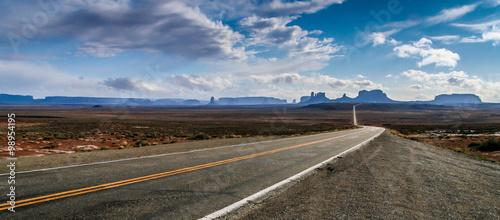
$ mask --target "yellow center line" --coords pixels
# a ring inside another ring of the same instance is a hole
[[[359,133],[363,131],[358,131],[358,132],[325,139],[292,146],[272,150],[228,159],[195,166],[150,175],[104,184],[73,190],[52,194],[28,199],[16,201],[15,207],[19,207],[39,203],[83,194],[102,190],[131,184],[160,178],[193,171],[216,166],[234,162],[256,157],[270,154],[292,149],[324,142]],[[11,203],[0,204],[0,210],[5,210],[11,207]]]

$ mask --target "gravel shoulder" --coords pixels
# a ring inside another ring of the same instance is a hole
[[[398,137],[387,131],[371,143],[318,170],[316,174],[308,177],[276,196],[268,199],[230,218],[238,219],[363,219],[367,218],[384,219],[500,219],[500,164],[482,160],[467,155]]]

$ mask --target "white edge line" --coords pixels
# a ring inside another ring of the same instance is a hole
[[[335,159],[357,149],[371,141],[382,134],[386,130],[382,128],[382,131],[361,143],[349,149],[326,160],[299,173],[289,178],[275,184],[252,195],[230,205],[224,208],[203,217],[201,220],[210,220],[223,217],[227,215],[231,212],[236,210],[250,203],[254,203],[267,194],[290,183],[301,179],[305,176],[311,173],[316,169],[324,166],[331,162]]]
[[[114,160],[95,162],[83,164],[79,164],[64,166],[48,168],[37,169],[33,170],[21,171],[15,173],[17,174],[37,172],[47,171],[61,169],[78,167],[94,165],[110,163],[125,161],[141,159],[152,158],[157,157],[174,155],[191,153],[204,151],[220,149],[240,146],[258,144],[271,142],[283,140],[288,140],[322,135],[327,134],[333,132],[324,133],[309,135],[294,137],[283,138],[271,140],[256,142],[247,143],[232,145],[209,148],[199,149],[181,152],[177,152],[161,154],[152,155],[135,157],[131,158],[127,158]],[[2,173],[0,176],[10,175],[10,173]],[[355,130],[356,129],[349,129],[347,130],[337,131],[339,132]]]

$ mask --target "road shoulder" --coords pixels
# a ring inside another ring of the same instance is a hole
[[[370,218],[397,219],[405,218],[428,219],[444,218],[449,219],[469,218],[480,219],[500,219],[500,185],[500,165],[448,150],[443,149],[398,137],[386,131],[381,136],[362,148],[349,154],[325,167],[318,170],[316,174],[305,179],[280,194],[252,207],[230,218],[247,219],[337,219]]]

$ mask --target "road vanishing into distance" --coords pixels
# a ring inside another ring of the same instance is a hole
[[[198,219],[224,208],[356,146],[382,132],[383,128],[365,127],[364,128],[305,136],[292,137],[275,140],[228,146],[199,151],[171,154],[162,156],[50,170],[16,174],[16,204],[15,213],[8,211],[9,203],[0,204],[0,219],[110,219],[126,217],[144,219]],[[3,193],[5,199],[0,201],[7,201],[7,192]],[[7,190],[2,182],[2,189]],[[7,179],[5,175],[0,177]]]

